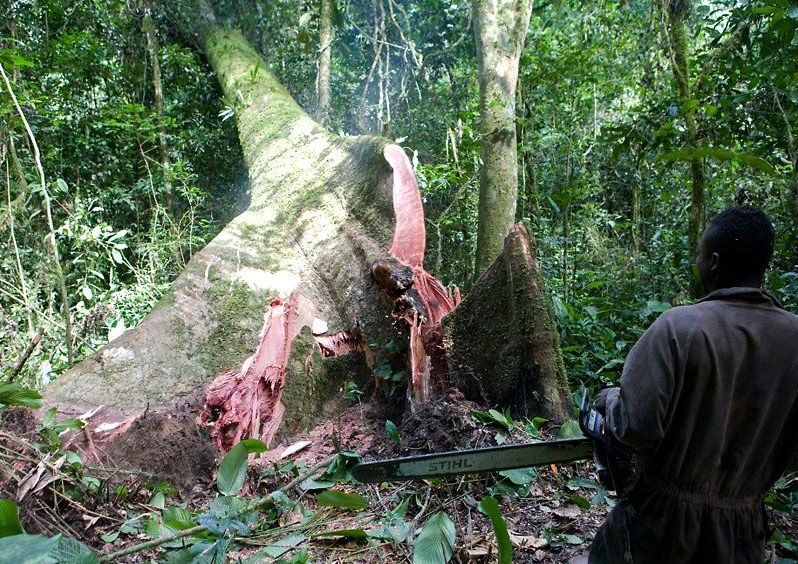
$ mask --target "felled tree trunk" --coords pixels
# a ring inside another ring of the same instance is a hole
[[[248,208],[192,259],[169,292],[140,326],[124,334],[48,386],[45,399],[70,415],[105,406],[103,423],[93,429],[122,437],[111,444],[129,444],[139,460],[153,467],[152,457],[174,447],[175,425],[169,405],[191,413],[179,433],[196,438],[194,422],[198,410],[180,398],[201,396],[200,423],[207,426],[218,447],[224,451],[246,436],[270,441],[281,426],[291,432],[333,413],[343,382],[354,379],[364,389],[373,384],[369,347],[379,348],[391,340],[408,343],[405,352],[410,406],[433,399],[452,384],[441,324],[460,301],[458,292],[449,290],[424,270],[425,233],[422,204],[410,162],[401,148],[377,137],[339,137],[324,129],[298,106],[239,32],[214,25],[213,14],[205,11],[201,25],[204,48],[227,98],[234,101],[239,137],[250,176],[251,198]],[[516,274],[532,276],[541,290],[533,259],[520,242],[520,255],[512,260],[512,276],[486,276],[476,285],[475,296],[459,324],[453,321],[452,334],[464,342],[481,341],[492,326],[517,325],[526,335],[536,322],[518,322],[515,311],[500,307],[480,325],[468,312],[508,291],[534,313],[540,291],[529,300],[517,295]],[[525,341],[537,345],[531,363],[559,355],[554,333]],[[130,431],[153,435],[156,444],[143,454]],[[208,455],[200,449],[180,455],[181,460]],[[515,378],[537,370],[521,363]],[[512,367],[508,366],[502,385],[512,387]],[[149,413],[162,418],[153,425],[146,422]],[[472,362],[456,349],[454,359]],[[549,393],[548,388],[537,386],[535,393]],[[555,405],[563,391],[554,390]]]
[[[536,251],[524,223],[518,223],[510,230],[500,255],[484,273],[456,310],[444,320],[444,324],[449,343],[449,361],[453,382],[471,399],[493,405],[508,407],[520,416],[540,416],[553,420],[562,421],[570,416],[567,382],[550,297],[545,288],[542,274],[536,259]]]
[[[213,27],[206,33],[205,50],[227,97],[234,101],[241,144],[249,172],[251,195],[250,206],[191,260],[170,291],[143,322],[59,378],[46,391],[46,400],[72,412],[102,405],[122,414],[131,414],[192,393],[222,372],[237,369],[257,346],[265,312],[274,298],[286,300],[295,292],[304,299],[299,328],[319,319],[328,326],[328,334],[357,327],[377,344],[397,334],[379,288],[369,283],[371,262],[386,257],[393,230],[392,169],[382,154],[389,141],[373,137],[339,138],[317,124],[296,103],[238,31]],[[297,382],[285,393],[287,415],[299,423],[337,390],[341,377],[331,377],[319,366],[305,369],[305,358],[291,358],[287,382]],[[312,357],[311,334],[300,331],[292,351]]]

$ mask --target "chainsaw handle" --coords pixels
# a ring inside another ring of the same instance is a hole
[[[579,422],[580,428],[585,436],[589,439],[595,442],[603,442],[605,439],[604,426],[604,416],[596,410],[590,402],[587,389],[584,389],[579,414]]]

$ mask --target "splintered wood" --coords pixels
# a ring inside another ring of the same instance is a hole
[[[431,382],[433,375],[434,358],[444,357],[442,338],[430,338],[440,335],[439,326],[441,319],[455,308],[460,301],[459,290],[453,292],[423,268],[426,238],[423,207],[419,190],[411,164],[403,149],[396,145],[387,145],[383,154],[393,170],[393,202],[396,225],[390,254],[403,264],[412,268],[413,275],[412,286],[421,298],[422,311],[405,311],[402,316],[410,325],[410,344],[412,381],[410,386],[412,405],[426,402],[430,398]],[[435,374],[437,389],[445,388],[445,371]]]
[[[200,423],[211,428],[211,437],[224,453],[245,438],[257,438],[269,444],[276,433],[285,411],[281,399],[292,343],[299,331],[298,314],[299,296],[295,291],[286,302],[274,299],[266,313],[264,325],[256,352],[244,364],[239,370],[223,373],[212,382],[206,392],[204,408],[200,416]]]

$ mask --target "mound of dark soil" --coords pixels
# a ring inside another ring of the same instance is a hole
[[[217,451],[208,437],[202,433],[195,422],[201,398],[191,396],[154,410],[148,410],[134,421],[129,429],[101,448],[109,464],[156,474],[175,486],[188,489],[199,483],[207,483],[212,479],[216,464]]]

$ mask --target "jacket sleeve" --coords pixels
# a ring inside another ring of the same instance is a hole
[[[605,424],[621,442],[642,449],[650,448],[663,438],[667,429],[668,417],[675,398],[676,380],[680,364],[679,354],[679,343],[673,323],[671,310],[662,315],[641,337],[631,350],[625,362],[619,388],[612,388],[606,392]]]

